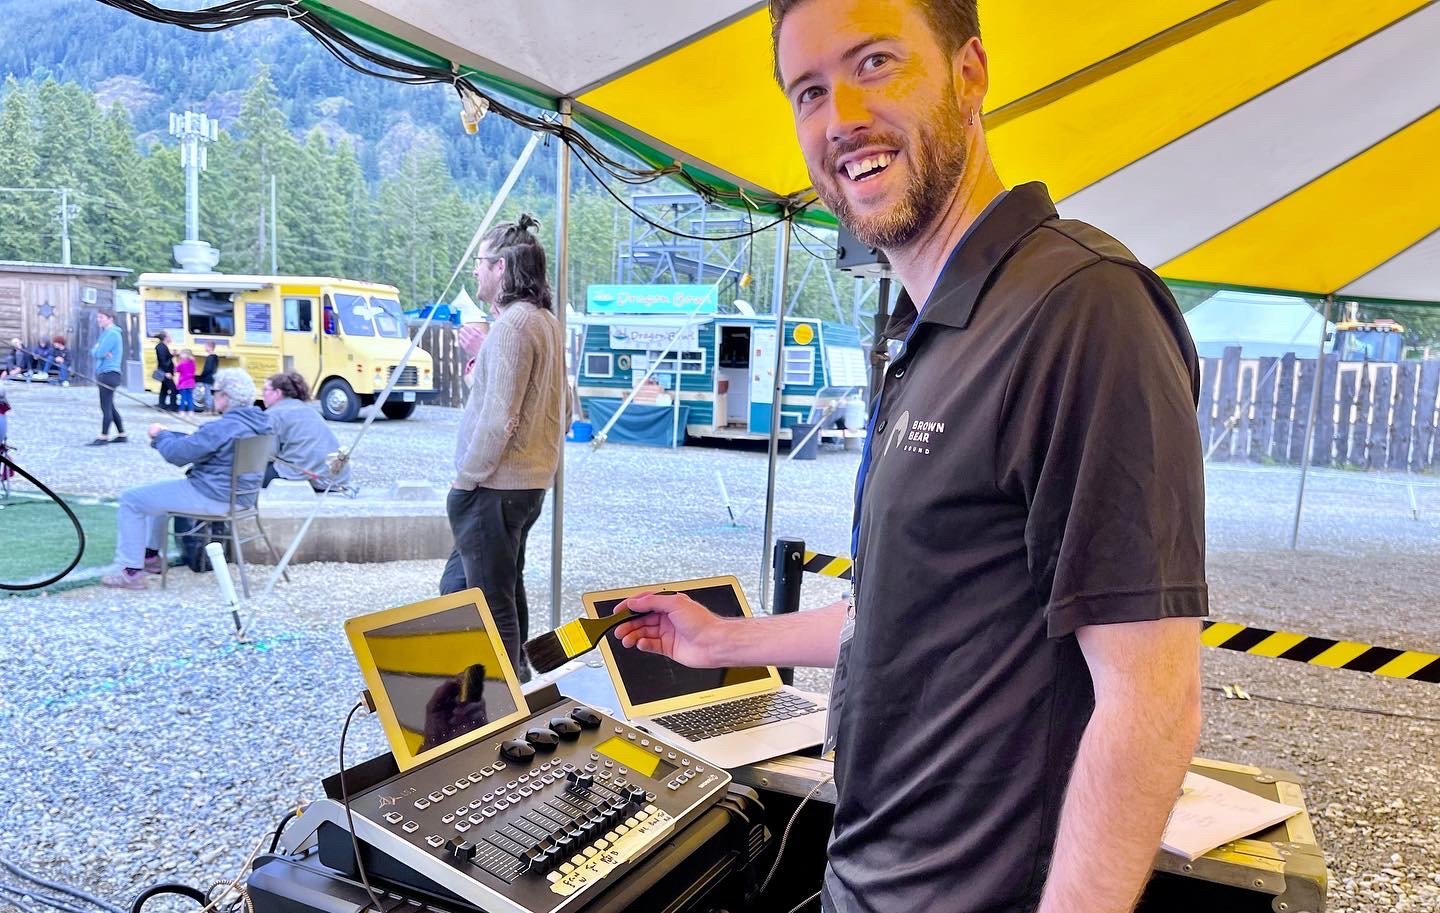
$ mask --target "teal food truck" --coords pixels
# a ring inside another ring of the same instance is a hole
[[[577,393],[591,422],[598,430],[634,392],[634,409],[670,408],[678,415],[675,425],[694,438],[765,439],[778,413],[782,438],[790,438],[790,429],[831,405],[844,427],[826,427],[823,438],[863,437],[863,402],[867,381],[866,356],[854,327],[805,317],[786,318],[782,335],[773,316],[751,314],[741,301],[735,313],[722,314],[714,285],[593,285],[588,288],[586,314],[572,319],[583,328],[580,360],[576,372]],[[779,404],[774,403],[775,346],[783,345],[783,380]]]

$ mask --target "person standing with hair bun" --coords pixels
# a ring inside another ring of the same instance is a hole
[[[528,606],[523,577],[527,536],[541,512],[546,491],[554,484],[565,430],[566,386],[563,330],[555,314],[543,246],[533,231],[540,223],[527,213],[514,222],[495,226],[482,238],[474,268],[478,298],[490,304],[493,316],[482,346],[465,327],[459,341],[475,358],[472,387],[463,414],[456,447],[456,478],[446,503],[456,548],[442,580],[442,592],[461,588],[457,570],[464,569],[464,586],[481,588],[515,669],[524,681],[531,677],[519,647],[528,639]]]
[[[350,467],[348,462],[344,463],[339,476],[331,477],[327,465],[328,456],[339,449],[338,440],[318,411],[309,405],[311,391],[303,376],[296,371],[273,374],[265,381],[261,396],[276,439],[276,452],[273,461],[267,467],[262,484],[267,487],[275,478],[308,481],[316,491],[336,490],[350,481]]]

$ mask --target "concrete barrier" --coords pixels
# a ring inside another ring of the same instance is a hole
[[[450,554],[454,543],[445,510],[444,490],[407,481],[395,491],[363,491],[355,499],[334,494],[318,495],[289,490],[290,486],[262,495],[260,515],[276,552],[283,555],[319,501],[319,510],[291,564],[326,562],[369,563],[403,560],[446,559]],[[245,544],[246,562],[265,565],[271,561],[262,541],[258,539]],[[250,533],[250,523],[242,524],[242,533]]]

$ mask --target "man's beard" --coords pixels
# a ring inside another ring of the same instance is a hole
[[[922,120],[916,143],[906,145],[897,134],[868,134],[834,148],[827,154],[823,179],[815,181],[815,189],[826,206],[855,237],[866,245],[887,251],[905,248],[936,218],[962,177],[967,164],[964,125],[953,88],[947,85],[946,97]],[[891,146],[904,151],[910,171],[901,199],[887,211],[864,217],[857,216],[839,183],[848,180],[840,175],[835,166],[835,159],[871,144]]]

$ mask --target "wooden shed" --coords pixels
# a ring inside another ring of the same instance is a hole
[[[96,309],[113,307],[117,281],[132,271],[124,268],[0,260],[0,342],[8,346],[9,339],[18,337],[27,345],[33,346],[42,338],[64,335],[79,356],[79,342],[94,336],[94,313]]]

